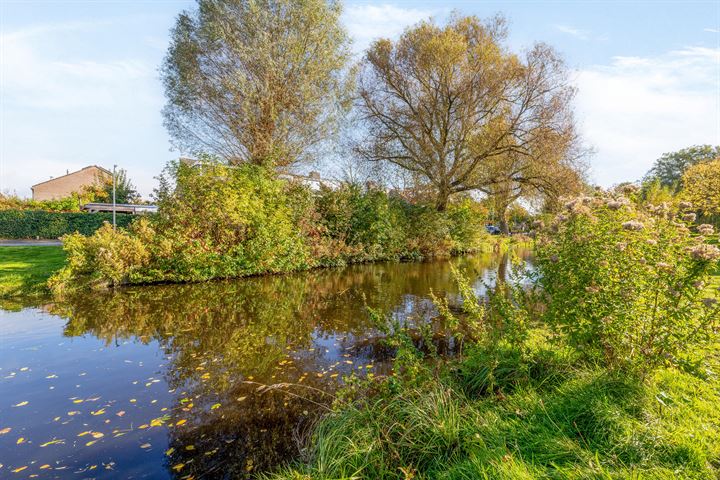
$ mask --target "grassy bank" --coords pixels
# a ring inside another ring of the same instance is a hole
[[[477,381],[487,373],[482,367],[484,352],[475,350],[465,360],[446,363],[434,373],[425,369],[422,380],[398,387],[385,386],[375,399],[344,407],[320,423],[313,440],[310,463],[278,474],[275,479],[385,478],[390,479],[482,479],[595,478],[714,479],[720,470],[720,384],[716,375],[720,368],[720,347],[709,351],[705,361],[694,374],[674,369],[661,369],[645,382],[588,365],[579,366],[571,354],[539,345],[525,369],[507,357],[496,371],[498,385],[488,392],[476,389]]]
[[[22,296],[35,296],[48,293],[46,282],[49,277],[63,266],[65,262],[65,254],[61,247],[49,246],[32,246],[30,247],[0,247],[0,299]]]

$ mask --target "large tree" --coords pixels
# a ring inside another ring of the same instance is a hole
[[[247,163],[285,167],[305,159],[310,151],[329,137],[335,130],[337,116],[349,105],[350,81],[344,70],[350,55],[348,35],[339,23],[340,4],[331,0],[198,0],[198,10],[180,14],[172,33],[171,43],[161,71],[167,99],[163,112],[165,123],[176,146],[190,154],[214,153],[232,164]]]
[[[360,71],[359,106],[366,124],[366,135],[358,144],[358,152],[367,160],[389,162],[423,177],[434,189],[437,209],[444,210],[451,195],[468,190],[478,190],[488,193],[496,192],[504,183],[522,183],[534,181],[537,172],[550,171],[575,144],[577,139],[570,103],[575,91],[567,82],[566,68],[556,53],[548,45],[538,44],[522,55],[512,54],[503,45],[506,30],[503,19],[498,16],[483,24],[477,17],[453,17],[444,27],[427,20],[407,30],[396,43],[386,39],[377,40],[367,52]],[[512,157],[508,170],[499,171],[493,168],[499,159]]]
[[[682,178],[683,189],[680,193],[681,198],[692,203],[694,209],[698,211],[701,215],[707,216],[720,215],[720,156],[716,160],[696,164],[688,168],[685,172]]]
[[[659,181],[662,186],[669,187],[679,191],[681,187],[681,183],[684,172],[690,167],[699,163],[707,162],[720,157],[720,146],[704,145],[697,145],[673,152],[665,153],[659,158],[655,162],[653,166],[646,176],[645,181],[650,182],[655,180]]]

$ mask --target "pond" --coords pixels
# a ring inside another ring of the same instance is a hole
[[[451,270],[453,265],[471,277],[479,293],[499,275],[507,275],[508,255],[485,254],[424,263],[389,263],[199,284],[132,287],[112,292],[84,294],[61,303],[50,303],[17,311],[0,311],[0,478],[153,478],[235,479],[248,477],[302,456],[301,449],[317,418],[328,409],[334,391],[350,376],[391,375],[390,356],[383,347],[365,307],[369,306],[409,325],[430,321],[435,332],[443,331],[429,294],[456,296]],[[439,344],[452,351],[451,339]]]

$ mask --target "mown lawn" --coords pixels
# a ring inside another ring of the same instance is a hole
[[[54,272],[61,268],[65,261],[65,254],[60,246],[29,246],[27,247],[0,247],[0,299],[22,296],[36,296],[47,292],[46,281]]]

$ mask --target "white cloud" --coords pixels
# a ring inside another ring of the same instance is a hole
[[[715,28],[704,28],[703,31],[705,32],[716,33],[720,33],[720,30]]]
[[[77,22],[61,24],[34,25],[25,29],[3,33],[0,37],[2,60],[0,71],[1,94],[0,191],[14,191],[23,196],[30,196],[30,186],[46,179],[93,164],[109,167],[115,162],[127,169],[130,177],[146,196],[152,189],[154,176],[172,155],[168,154],[167,136],[161,124],[160,114],[163,98],[156,71],[157,62],[147,57],[128,56],[125,52],[108,54],[101,46],[87,44],[87,38],[93,39],[97,29],[104,30],[109,25],[120,28],[120,24],[101,20],[96,22]]]
[[[444,12],[440,10],[420,9],[410,8],[412,9],[401,8],[390,4],[368,5],[350,5],[345,8],[342,20],[354,42],[353,47],[356,52],[361,52],[374,40],[380,38],[394,38],[398,36],[409,26]]]
[[[571,26],[565,25],[553,25],[556,30],[582,40],[586,40],[590,38],[589,37],[590,32],[586,30],[582,30]]]
[[[615,57],[610,65],[590,67],[579,72],[577,78],[578,89],[577,106],[585,139],[597,149],[593,163],[594,180],[604,185],[641,178],[660,154],[696,144],[720,144],[720,49],[701,47],[689,47],[654,57]]]

